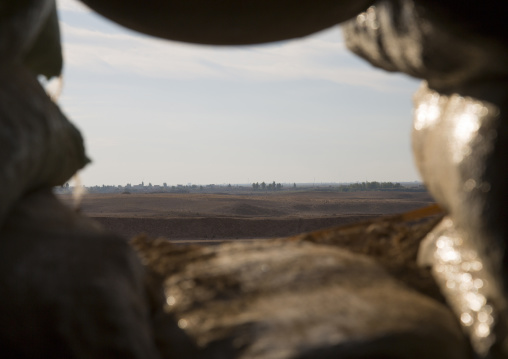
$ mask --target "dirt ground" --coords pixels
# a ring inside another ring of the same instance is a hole
[[[284,191],[272,193],[254,194],[191,194],[169,193],[145,194],[88,194],[82,199],[81,212],[95,219],[107,228],[129,238],[144,233],[151,237],[161,237],[177,241],[197,240],[201,241],[225,239],[252,239],[282,237],[333,226],[352,223],[383,215],[400,213],[426,206],[434,202],[426,192],[385,192],[381,191],[344,193],[338,192],[317,192],[313,191],[297,192]],[[59,195],[64,201],[70,203],[72,199],[67,195]]]

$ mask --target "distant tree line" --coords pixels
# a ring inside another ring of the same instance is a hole
[[[274,181],[271,183],[267,184],[263,181],[261,184],[258,182],[252,184],[253,191],[254,190],[261,190],[266,191],[264,190],[273,191],[282,190],[283,186],[281,183],[277,183]]]
[[[240,193],[278,191],[286,190],[301,191],[335,192],[380,191],[402,191],[421,192],[426,191],[425,187],[421,184],[413,186],[404,186],[399,183],[389,182],[361,182],[346,184],[323,184],[319,185],[311,184],[288,184],[285,186],[274,181],[272,183],[258,182],[246,185],[218,184],[198,185],[192,184],[184,185],[180,184],[171,186],[166,183],[160,185],[149,183],[147,185],[143,182],[135,185],[128,183],[124,186],[120,185],[108,185],[84,187],[88,193],[120,193],[124,194],[137,193]],[[61,194],[67,194],[72,192],[74,188],[67,183],[54,188],[55,192]]]
[[[337,189],[341,192],[369,191],[376,190],[401,190],[405,188],[399,183],[387,182],[379,182],[375,181],[371,182],[366,182],[362,182],[354,183],[346,185],[340,185]]]

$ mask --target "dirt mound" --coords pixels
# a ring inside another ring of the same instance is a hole
[[[400,213],[429,205],[431,200],[427,193],[359,192],[355,193],[286,192],[275,192],[248,195],[200,194],[167,194],[97,195],[86,195],[81,208],[84,214],[96,219],[107,228],[123,236],[130,237],[143,233],[153,236],[177,240],[210,239],[244,239],[284,237],[307,231],[350,223],[383,215]],[[70,197],[61,196],[64,201],[71,201]]]
[[[428,194],[417,192],[361,192],[351,193],[287,192],[283,192],[247,194],[200,194],[196,193],[184,194],[171,193],[155,194],[134,194],[129,195],[115,194],[87,194],[83,199],[81,208],[82,212],[92,217],[129,217],[160,218],[183,217],[255,217],[300,217],[304,218],[361,214],[377,215],[401,213],[410,210],[429,205],[432,201]],[[72,205],[72,200],[71,196],[61,195],[60,199]]]
[[[354,216],[322,217],[314,218],[242,218],[220,217],[184,218],[125,218],[103,217],[92,217],[107,229],[129,238],[143,233],[153,237],[161,237],[174,240],[185,239],[231,239],[272,238],[289,236],[304,232],[340,225],[352,223],[363,220],[375,218],[371,215],[356,215]]]
[[[240,216],[263,216],[267,217],[272,216],[282,216],[286,214],[285,211],[264,207],[254,205],[246,203],[239,203],[229,207],[231,208],[224,209],[224,212],[228,212],[233,215]]]
[[[296,204],[298,205],[293,205],[293,209],[297,211],[308,211],[312,210],[312,206],[305,204]]]

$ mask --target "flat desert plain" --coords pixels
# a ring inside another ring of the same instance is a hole
[[[151,237],[162,237],[177,242],[252,239],[283,237],[309,231],[371,219],[378,216],[401,213],[429,205],[433,203],[433,199],[425,192],[380,191],[354,192],[284,191],[278,192],[239,194],[160,193],[136,194],[86,194],[81,203],[81,212],[99,222],[106,228],[126,237],[132,237],[144,233]],[[70,195],[59,195],[62,200],[68,203],[72,200]]]

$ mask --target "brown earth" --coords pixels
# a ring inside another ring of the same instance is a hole
[[[192,240],[242,239],[282,237],[318,229],[370,219],[383,215],[400,213],[426,206],[434,202],[426,192],[384,192],[380,191],[343,193],[339,192],[293,191],[257,194],[196,194],[192,193],[122,194],[87,194],[81,202],[81,212],[95,219],[107,228],[129,238],[144,233],[152,237],[161,237],[173,240]],[[67,195],[59,195],[64,201],[70,203],[72,199]]]

